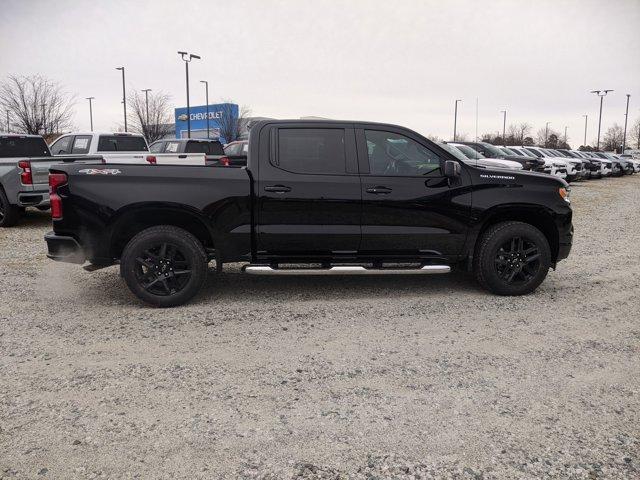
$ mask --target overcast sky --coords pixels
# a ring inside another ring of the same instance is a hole
[[[310,116],[390,122],[447,139],[452,136],[454,100],[460,97],[458,131],[475,136],[475,103],[479,98],[479,133],[502,129],[501,110],[507,109],[507,124],[527,121],[539,129],[548,121],[560,132],[568,125],[569,143],[582,144],[585,113],[589,115],[589,142],[596,137],[598,100],[589,90],[615,89],[604,101],[603,131],[614,123],[624,124],[625,94],[631,94],[630,123],[640,116],[640,0],[432,1],[423,0],[341,1],[132,1],[0,0],[0,78],[10,74],[41,74],[56,81],[76,96],[76,127],[89,130],[87,96],[94,96],[95,129],[110,130],[122,121],[120,64],[126,66],[127,88],[169,92],[176,107],[185,105],[184,66],[176,52],[183,49],[203,56],[191,64],[191,104],[204,104],[204,88],[197,80],[210,81],[210,100],[227,98],[250,107],[254,115],[281,118]]]

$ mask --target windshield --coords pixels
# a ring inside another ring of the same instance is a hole
[[[492,155],[496,157],[501,157],[505,155],[504,153],[495,146],[484,142],[482,142],[482,145],[485,149],[487,151]]]
[[[0,137],[0,158],[23,157],[51,156],[49,150],[43,138],[39,137]]]
[[[481,153],[470,147],[466,145],[458,144],[454,144],[453,146],[460,151],[469,159],[479,159],[486,158]]]
[[[544,153],[532,148],[524,147],[527,152],[529,152],[537,157],[541,158],[547,156]]]
[[[459,150],[456,147],[443,142],[441,142],[437,144],[451,154],[460,160],[465,161],[467,160],[467,157]]]
[[[501,147],[501,150],[508,155],[517,156],[519,156],[519,154],[507,147]]]

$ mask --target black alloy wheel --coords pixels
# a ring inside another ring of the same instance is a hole
[[[528,282],[535,277],[540,268],[540,255],[538,246],[534,242],[519,236],[515,236],[502,244],[496,253],[495,258],[495,265],[498,276],[508,284],[515,284]]]
[[[178,246],[164,242],[154,246],[151,246],[142,252],[136,259],[136,279],[145,290],[154,295],[164,296],[179,293],[188,283],[192,274],[192,266],[187,256],[182,252]]]

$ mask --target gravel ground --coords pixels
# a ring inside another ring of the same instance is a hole
[[[485,293],[467,276],[415,277],[276,278],[243,276],[234,265],[217,277],[213,271],[204,293],[187,306],[165,311],[142,306],[131,296],[114,267],[88,274],[78,267],[47,261],[42,236],[49,227],[46,214],[31,212],[19,228],[0,230],[0,478],[324,478],[640,478],[640,176],[580,183],[573,187],[576,235],[573,252],[532,296],[506,299]]]

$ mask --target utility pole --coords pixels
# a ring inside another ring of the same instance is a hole
[[[207,135],[207,139],[211,138],[210,137],[209,112],[209,104],[208,85],[208,81],[202,80],[199,82],[205,84],[206,109],[206,115]]]
[[[564,129],[564,143],[567,144],[567,126],[565,126]]]
[[[552,122],[546,122],[545,133],[545,140],[544,145],[545,149],[547,146],[548,132],[549,124]]]
[[[42,117],[43,129],[43,136],[46,137],[46,122],[45,107],[45,103],[42,103],[41,106]]]
[[[144,129],[143,130],[145,134],[145,138],[146,136],[148,138],[149,118],[149,113],[148,92],[152,91],[152,89],[144,89],[142,90],[145,94],[146,116],[146,125]]]
[[[503,146],[506,147],[506,117],[507,111],[505,110],[500,112],[504,114],[503,119]]]
[[[6,115],[7,129],[7,133],[10,133],[10,114],[9,110],[6,110]]]
[[[458,107],[456,106],[459,104],[457,103],[462,101],[461,99],[457,99],[455,100],[454,115],[454,128],[453,139],[454,143],[456,141],[457,127],[457,111]]]
[[[125,77],[125,67],[116,67],[116,70],[120,70],[122,73],[122,83],[123,97],[122,104],[123,102],[124,122],[124,131],[127,132],[127,120],[126,99]]]
[[[86,97],[87,100],[89,100],[90,119],[90,129],[92,133],[93,131],[93,127],[92,108],[92,100],[96,97]]]
[[[588,115],[583,115],[583,116],[585,119],[584,140],[583,146],[584,145],[586,148],[587,144],[587,129]]]
[[[191,138],[190,117],[190,112],[189,89],[189,63],[194,59],[201,59],[201,57],[197,55],[193,54],[189,54],[188,52],[179,51],[178,54],[181,55],[182,60],[185,62],[186,84],[186,89],[187,111],[187,122],[188,138]]]
[[[609,92],[613,92],[614,91],[610,89],[606,89],[604,90],[596,90],[589,92],[596,94],[599,98],[600,96],[600,106],[599,117],[598,128],[597,147],[597,151],[599,151],[599,149],[601,129],[602,111],[603,107],[603,99]]]
[[[627,126],[628,116],[629,104],[630,94],[626,94],[627,100],[626,104],[625,123],[623,141],[622,152],[620,153],[624,154],[626,147],[626,140]]]

